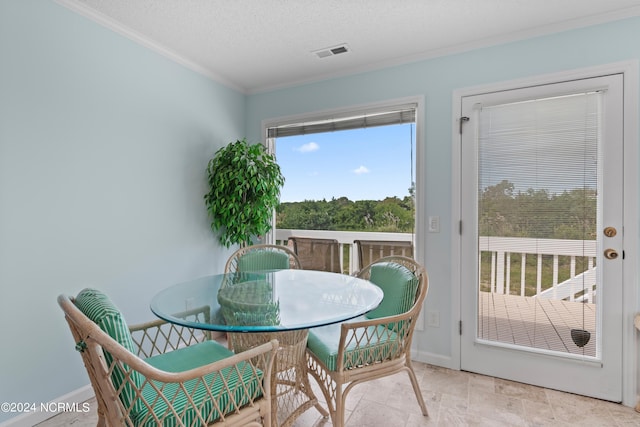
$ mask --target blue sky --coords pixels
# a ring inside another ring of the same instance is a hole
[[[281,202],[291,202],[307,200],[319,200],[346,197],[353,201],[360,200],[381,200],[386,197],[395,196],[402,198],[407,195],[412,181],[411,155],[412,145],[415,159],[415,124],[403,124],[333,132],[276,138],[276,157],[286,180],[281,195]]]

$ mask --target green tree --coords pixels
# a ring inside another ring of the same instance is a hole
[[[479,229],[480,235],[487,236],[509,236],[513,235],[513,221],[515,214],[514,210],[518,207],[514,203],[514,185],[505,179],[498,184],[486,188],[480,196],[478,209],[480,213],[479,222]]]
[[[567,190],[560,194],[553,194],[545,189],[535,190],[531,188],[524,192],[514,193],[514,185],[506,179],[495,185],[487,187],[479,196],[479,219],[480,235],[491,236],[566,239],[594,239],[596,227],[596,191],[591,189],[579,189]]]
[[[277,228],[286,229],[330,230],[343,231],[379,231],[412,232],[414,220],[414,204],[412,196],[408,196],[403,199],[396,197],[389,197],[381,201],[369,200],[352,201],[345,197],[334,198],[329,201],[323,200],[319,201],[307,200],[300,202],[291,202],[281,203],[277,209],[276,216]]]

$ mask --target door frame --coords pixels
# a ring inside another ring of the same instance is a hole
[[[452,366],[461,369],[461,338],[458,327],[461,317],[461,299],[462,295],[461,270],[461,259],[462,241],[460,232],[462,183],[461,178],[461,139],[460,128],[461,102],[463,97],[473,95],[594,77],[611,74],[623,74],[623,124],[624,180],[623,199],[624,203],[623,220],[624,237],[623,252],[626,261],[623,265],[623,280],[622,383],[622,403],[627,406],[635,406],[639,383],[638,356],[638,341],[633,322],[635,313],[640,309],[638,302],[638,262],[640,261],[638,249],[638,189],[639,165],[638,134],[639,101],[638,90],[639,66],[638,61],[627,61],[605,65],[565,71],[503,82],[457,89],[453,91],[452,106],[452,230],[451,275],[452,279],[451,336]]]

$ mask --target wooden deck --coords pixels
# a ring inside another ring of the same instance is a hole
[[[494,341],[561,352],[596,357],[596,308],[595,304],[509,295],[484,292],[480,292],[479,305],[478,334],[479,338]],[[574,343],[571,337],[571,329],[583,329],[589,331],[591,335],[589,342],[581,348]]]

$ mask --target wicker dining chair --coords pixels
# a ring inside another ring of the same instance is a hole
[[[260,317],[260,323],[279,321],[277,301],[271,301],[268,296],[269,286],[259,279],[260,273],[255,276],[241,274],[265,270],[302,269],[300,260],[292,250],[282,245],[261,244],[240,248],[231,255],[225,266],[225,273],[242,273],[229,275],[228,291],[223,291],[219,298],[226,320],[237,324],[240,316],[242,325],[250,325],[253,315]],[[227,344],[230,349],[238,352],[273,339],[278,340],[279,346],[274,365],[274,378],[272,382],[272,396],[274,396],[272,412],[277,415],[278,424],[288,427],[298,415],[315,405],[321,413],[325,410],[318,406],[314,393],[308,384],[306,361],[306,348],[308,333],[306,329],[301,330],[253,333],[233,332],[227,333]],[[250,299],[262,300],[262,308],[254,308],[253,313],[241,309],[234,312],[233,308],[223,302],[229,294],[235,292],[256,292]],[[252,291],[247,286],[256,286]]]
[[[64,313],[74,339],[76,350],[80,352],[97,400],[98,410],[98,426],[200,426],[220,423],[226,426],[271,426],[271,374],[278,345],[275,340],[236,355],[222,345],[209,339],[205,333],[158,320],[129,328],[121,314],[105,294],[93,289],[84,289],[75,298],[62,295],[58,296],[58,302]],[[184,312],[184,316],[208,316],[209,307]]]
[[[357,247],[358,259],[358,270],[362,270],[364,266],[366,266],[381,258],[389,256],[402,256],[410,258],[414,257],[413,243],[409,241],[387,241],[365,240],[355,240],[354,243]]]
[[[247,272],[252,271],[286,269],[301,269],[301,264],[299,259],[293,251],[284,245],[259,244],[240,248],[230,256],[225,265],[225,273]]]
[[[358,319],[340,324],[312,329],[309,334],[307,349],[307,362],[310,373],[319,385],[325,398],[333,427],[343,427],[345,420],[345,404],[348,393],[358,384],[404,371],[408,374],[423,415],[429,415],[412,366],[410,352],[414,328],[428,290],[428,280],[426,270],[415,261],[407,257],[393,256],[379,259],[359,272],[358,277],[369,280],[384,290],[383,300],[377,308]]]
[[[291,244],[294,252],[299,258],[302,268],[308,270],[328,271],[331,272],[342,273],[341,267],[340,256],[341,255],[339,242],[334,239],[311,238],[303,237],[289,237],[288,240]]]

